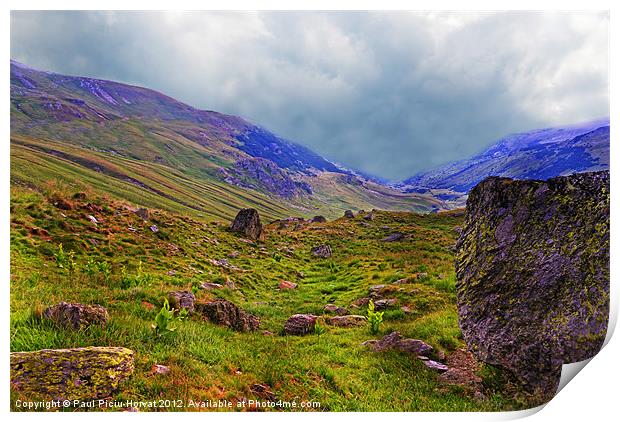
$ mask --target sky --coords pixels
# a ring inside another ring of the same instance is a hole
[[[179,12],[13,11],[11,17],[11,58],[35,68],[61,73],[113,80],[152,88],[198,108],[239,115],[283,137],[306,146],[334,162],[389,180],[397,181],[442,164],[472,156],[506,134],[597,119],[609,116],[608,67],[608,12]]]

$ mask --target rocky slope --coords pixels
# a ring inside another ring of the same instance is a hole
[[[532,391],[549,398],[555,393],[562,364],[580,361],[594,356],[602,346],[606,334],[609,309],[609,205],[609,172],[596,172],[553,178],[546,181],[517,181],[505,178],[491,177],[476,186],[469,195],[464,227],[457,244],[456,268],[459,323],[468,346],[483,361],[509,369]]]
[[[582,172],[605,170],[609,168],[609,118],[580,125],[558,128],[544,129],[506,136],[481,153],[469,159],[447,164],[436,169],[420,173],[402,182],[398,187],[410,192],[423,192],[432,191],[442,199],[453,200],[463,196],[474,186],[488,176],[499,176],[517,179],[542,179]]]

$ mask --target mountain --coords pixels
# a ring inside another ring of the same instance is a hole
[[[141,205],[222,217],[232,217],[238,208],[252,206],[268,217],[276,218],[299,214],[308,216],[321,213],[327,216],[340,216],[345,209],[369,209],[373,208],[424,212],[444,208],[442,201],[429,195],[403,192],[342,168],[305,147],[280,137],[240,117],[195,108],[153,90],[111,81],[40,71],[11,60],[11,182],[39,186],[52,180],[73,184],[83,184]]]
[[[610,143],[609,118],[583,124],[558,128],[541,129],[507,136],[499,140],[480,154],[469,159],[450,163],[432,170],[420,173],[396,185],[407,192],[431,192],[439,198],[447,201],[460,202],[470,189],[488,176],[499,176],[517,179],[542,179],[582,172],[605,170],[609,169],[609,153]]]

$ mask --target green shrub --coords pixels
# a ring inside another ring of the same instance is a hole
[[[372,300],[369,300],[368,305],[368,312],[367,310],[368,317],[368,321],[370,325],[370,330],[371,334],[378,334],[380,327],[381,322],[382,324],[384,312],[376,312],[374,304]]]
[[[151,325],[155,332],[158,337],[166,335],[175,331],[176,327],[171,327],[171,323],[174,319],[174,310],[171,309],[169,303],[166,298],[162,307],[157,315],[155,319],[155,324]]]

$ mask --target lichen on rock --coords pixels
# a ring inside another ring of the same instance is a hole
[[[465,224],[457,245],[456,267],[459,322],[464,338],[472,352],[481,360],[508,369],[530,390],[549,400],[557,388],[562,364],[580,361],[592,357],[600,350],[606,334],[609,310],[609,172],[595,172],[554,178],[547,181],[519,181],[496,177],[487,178],[471,191],[468,199]]]
[[[134,370],[134,352],[130,349],[119,347],[86,347],[70,349],[47,349],[30,352],[13,352],[10,356],[11,388],[15,391],[28,395],[32,394],[51,400],[82,400],[102,398],[109,396],[118,389],[120,383],[128,378]]]

